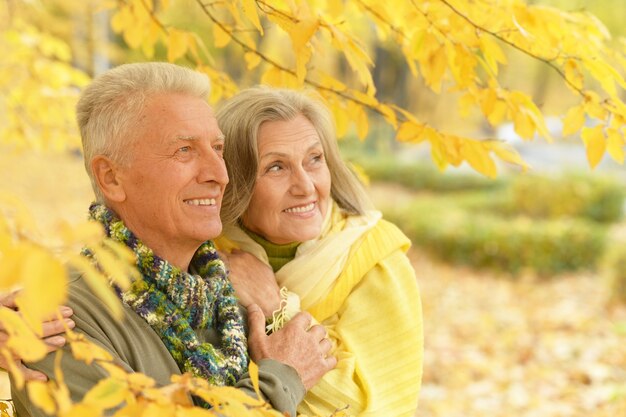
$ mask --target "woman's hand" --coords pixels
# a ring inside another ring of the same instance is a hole
[[[66,339],[62,335],[65,331],[65,325],[71,329],[75,327],[75,322],[69,318],[73,315],[72,309],[66,306],[61,306],[60,310],[62,321],[55,317],[48,320],[43,323],[43,338],[48,348],[48,352],[52,352],[65,345]],[[47,381],[47,376],[41,372],[29,369],[23,365],[19,356],[14,356],[14,361],[22,371],[26,380],[34,380]],[[15,298],[19,291],[15,291],[0,298],[0,306],[16,310]],[[9,335],[5,331],[3,324],[0,321],[0,347],[4,347]],[[4,369],[8,369],[8,364],[6,358],[0,354],[0,368]]]
[[[273,272],[271,268],[247,252],[235,249],[229,254],[220,251],[220,256],[226,264],[230,272],[229,277],[235,290],[237,296],[240,300],[241,304],[246,308],[252,304],[256,304],[260,306],[266,318],[271,317],[273,312],[280,308],[280,291]]]

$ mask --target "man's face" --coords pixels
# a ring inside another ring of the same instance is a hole
[[[122,168],[119,176],[127,198],[116,206],[116,211],[132,231],[159,255],[164,256],[169,249],[179,250],[198,246],[203,242],[218,236],[222,228],[219,212],[224,189],[228,181],[228,177],[222,155],[224,139],[210,106],[202,99],[180,94],[161,94],[149,98],[136,129],[136,135],[130,138],[128,151],[131,155],[128,167]]]

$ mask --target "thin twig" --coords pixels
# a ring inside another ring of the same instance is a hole
[[[569,85],[582,96],[584,96],[584,91],[576,86],[574,83],[569,80],[559,66],[554,63],[554,59],[545,58],[537,55],[525,49],[495,32],[489,30],[473,21],[467,16],[460,11],[447,0],[439,0],[445,5],[453,11],[457,15],[463,19],[476,29],[488,34],[505,43],[515,49],[531,57],[544,63],[555,70],[565,81]]]

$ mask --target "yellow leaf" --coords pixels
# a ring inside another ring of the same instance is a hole
[[[15,246],[8,246],[9,242],[7,242],[7,247],[4,247],[0,253],[0,288],[7,291],[16,286],[21,281],[21,269],[27,263],[28,255],[26,245],[26,243],[22,243]],[[12,240],[9,235],[6,240]]]
[[[488,88],[483,90],[480,98],[480,106],[482,111],[484,115],[488,117],[493,111],[496,103],[498,99],[496,92],[492,88]]]
[[[33,361],[40,360],[47,352],[46,346],[33,332],[19,314],[12,310],[2,307],[0,310],[0,321],[11,338],[6,343],[6,347],[19,354],[21,358],[26,361]]]
[[[206,389],[194,390],[194,394],[200,397],[208,403],[214,406],[227,403],[243,405],[250,405],[257,406],[265,402],[261,399],[254,398],[246,394],[241,390],[226,386],[220,387],[216,386],[212,386]]]
[[[459,108],[459,113],[460,113],[462,117],[468,117],[473,106],[475,105],[476,101],[474,97],[471,93],[468,92],[462,96],[461,97],[458,102]]]
[[[111,377],[123,380],[135,374],[127,374],[125,370],[118,365],[111,363],[106,362],[102,362],[98,365],[105,369],[109,376]]]
[[[598,125],[591,128],[587,127],[583,128],[581,135],[586,147],[587,158],[591,168],[595,168],[602,158],[606,150],[607,143],[603,133],[603,125]]]
[[[156,383],[155,380],[149,377],[144,374],[136,372],[138,373],[134,373],[128,374],[128,382],[132,389],[136,389],[148,387],[154,387]]]
[[[426,84],[431,87],[432,90],[439,93],[441,89],[441,85],[446,67],[446,49],[442,46],[432,51],[427,60],[422,61],[422,71]]]
[[[395,129],[397,128],[397,119],[396,114],[390,106],[384,104],[380,104],[376,107],[383,115],[383,116],[388,123]]]
[[[248,70],[252,70],[258,66],[261,62],[261,59],[259,55],[253,52],[247,52],[244,54],[244,58],[246,62],[246,66]]]
[[[100,381],[86,393],[83,399],[83,403],[101,409],[105,409],[114,407],[123,402],[126,396],[128,387],[126,383],[118,379],[111,378],[107,378]]]
[[[97,243],[104,235],[103,227],[99,222],[93,221],[89,221],[73,226],[67,223],[62,223],[60,229],[60,235],[66,245],[76,245],[74,244],[87,245]]]
[[[320,81],[323,86],[330,88],[336,91],[340,91],[341,92],[346,90],[347,88],[345,84],[340,81],[336,78],[324,73],[320,73]]]
[[[310,40],[317,30],[319,26],[319,20],[311,18],[304,18],[306,19],[301,19],[289,34],[292,40],[294,48],[296,51],[304,47]]]
[[[448,162],[445,153],[444,147],[440,141],[433,141],[429,144],[431,144],[431,156],[436,165],[440,171],[444,171],[448,165]]]
[[[426,126],[422,135],[423,139],[427,139],[430,143],[431,147],[431,156],[440,171],[444,171],[448,164],[448,160],[446,154],[445,148],[443,144],[443,139],[439,133],[435,130],[429,126]]]
[[[131,279],[139,279],[140,275],[135,265],[136,257],[135,253],[125,245],[110,238],[106,238],[101,241],[102,245],[112,251],[117,258],[120,266],[124,269],[124,273],[119,273],[115,276],[109,277],[123,290],[127,289],[130,285]]]
[[[174,404],[160,403],[149,403],[145,405],[143,411],[142,416],[157,417],[171,417],[176,415],[176,407]]]
[[[122,309],[120,301],[108,283],[106,277],[101,274],[91,263],[88,259],[80,255],[76,255],[69,258],[69,263],[82,273],[85,280],[89,286],[98,296],[108,308],[113,318],[117,319],[121,319],[122,315]]]
[[[507,104],[501,100],[497,100],[494,104],[491,113],[487,116],[489,123],[493,126],[498,126],[504,119],[507,113],[508,109]]]
[[[52,415],[56,410],[56,404],[53,398],[50,394],[49,387],[48,383],[43,382],[39,381],[32,381],[27,384],[27,390],[29,399],[33,402],[33,404],[42,409],[46,413]]]
[[[349,124],[349,120],[348,115],[346,110],[339,101],[330,101],[329,104],[335,123],[338,137],[344,137],[347,131]],[[2,273],[0,270],[0,274]]]
[[[291,74],[281,70],[271,65],[264,73],[261,78],[261,83],[273,86],[290,88],[294,88],[298,86],[298,82],[295,76]]]
[[[261,25],[259,17],[256,8],[256,4],[255,0],[241,0],[241,7],[243,12],[245,16],[257,29],[263,36],[263,28]]]
[[[624,148],[626,144],[623,138],[620,134],[616,129],[607,129],[607,150],[610,156],[618,163],[623,164],[625,157],[625,153]]]
[[[492,158],[490,157],[488,147],[480,141],[470,140],[465,140],[461,149],[461,153],[465,160],[477,171],[491,178],[495,178],[497,173],[496,166]]]
[[[475,69],[477,62],[476,56],[463,45],[456,44],[452,47],[447,47],[446,49],[447,53],[448,65],[457,83],[460,88],[466,88],[475,82],[476,72],[475,74]]]
[[[83,417],[87,416],[92,417],[101,417],[102,415],[101,410],[95,408],[93,405],[79,403],[77,404],[72,404],[68,411],[64,411],[61,415],[64,417]]]
[[[446,158],[449,163],[456,167],[460,166],[463,161],[463,157],[460,150],[462,146],[464,139],[460,137],[453,135],[446,134],[442,143],[445,149],[446,154]]]
[[[116,256],[115,254],[111,253],[107,247],[97,245],[93,245],[88,248],[94,253],[94,255],[107,278],[118,284],[124,289],[128,288],[130,285],[130,281],[128,277],[132,274],[136,278],[140,277],[136,271],[134,262],[136,261],[135,256],[122,258]],[[110,239],[106,239],[105,241],[110,241]]]
[[[303,82],[306,76],[307,72],[307,63],[309,62],[312,55],[311,49],[305,46],[296,50],[296,76],[299,83]]]
[[[84,362],[87,364],[91,364],[94,360],[103,361],[112,361],[112,356],[108,351],[92,342],[85,339],[83,335],[70,330],[66,332],[71,342],[71,347],[72,353],[75,358]]]
[[[492,72],[494,76],[498,76],[498,63],[506,64],[507,60],[500,47],[491,37],[491,35],[484,34],[479,37],[479,44],[484,58],[489,68]]]
[[[351,118],[356,126],[357,131],[357,135],[360,140],[364,140],[367,135],[369,129],[367,116],[363,106],[350,102],[348,105],[348,112]]]
[[[250,361],[249,366],[248,372],[249,372],[253,385],[255,391],[257,395],[257,398],[261,399],[263,398],[260,392],[259,385],[259,370],[257,364],[252,361]]]
[[[590,60],[584,61],[584,64],[594,78],[598,80],[605,91],[613,97],[617,94],[615,83],[616,82],[625,89],[626,87],[626,82],[622,76],[611,65],[604,61],[599,59]]]
[[[231,39],[230,35],[219,25],[215,24],[213,26],[213,36],[214,44],[216,48],[223,48],[227,46]]]
[[[137,403],[130,403],[125,404],[122,408],[118,409],[112,417],[124,417],[135,416],[139,417],[148,416],[145,412],[146,406],[144,401]],[[149,416],[152,417],[154,416]]]
[[[120,33],[124,31],[126,27],[128,27],[130,22],[132,24],[133,17],[128,7],[123,7],[116,13],[111,17],[111,27],[115,33]]]
[[[145,34],[144,28],[135,21],[133,15],[133,21],[131,25],[126,27],[125,31],[123,33],[123,37],[125,42],[133,49],[139,48],[143,41]]]
[[[590,116],[599,120],[606,120],[607,116],[607,111],[600,103],[601,100],[598,94],[592,91],[585,91],[585,99],[584,108],[586,113]]]
[[[397,141],[406,142],[417,143],[421,142],[424,138],[422,134],[424,130],[424,126],[414,122],[410,121],[401,124],[398,130],[396,137]]]
[[[171,28],[169,31],[167,44],[168,50],[168,54],[167,58],[169,62],[174,62],[179,58],[185,55],[188,49],[189,45],[189,37],[187,32],[180,31],[176,29]]]
[[[196,407],[191,408],[183,408],[185,409],[177,408],[176,417],[214,417],[216,414],[210,410],[208,410]],[[222,411],[224,410],[219,410]],[[232,414],[227,414],[230,415]]]
[[[579,131],[583,127],[585,120],[585,110],[583,105],[570,108],[567,113],[563,122],[563,135],[565,136],[570,135]]]
[[[565,64],[564,68],[565,76],[566,80],[573,84],[576,88],[581,89],[584,87],[584,80],[583,75],[579,67],[578,63],[574,60],[568,59]]]
[[[21,282],[23,289],[16,297],[16,304],[19,308],[24,319],[39,335],[42,330],[41,325],[43,320],[54,314],[60,305],[66,301],[67,292],[66,287],[66,271],[58,259],[54,258],[51,254],[42,248],[32,245],[28,252],[27,258],[21,268]]]
[[[274,66],[271,66],[264,72],[261,78],[261,83],[266,84],[272,86],[281,86],[282,82],[282,71]]]
[[[529,139],[533,138],[535,131],[535,126],[531,118],[526,115],[520,108],[513,114],[514,129],[516,133],[520,136],[525,139]]]
[[[505,142],[501,141],[491,141],[491,148],[498,157],[502,160],[516,165],[521,167],[524,172],[528,170],[530,167],[521,157],[517,151],[509,144]]]

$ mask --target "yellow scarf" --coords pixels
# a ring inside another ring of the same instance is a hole
[[[307,310],[322,300],[331,290],[336,280],[343,271],[347,261],[350,257],[353,247],[358,247],[358,242],[377,224],[381,217],[380,211],[369,211],[363,216],[347,215],[334,201],[325,218],[320,238],[304,242],[299,246],[294,259],[275,273],[279,286],[286,288],[300,297],[301,309]],[[236,247],[252,254],[265,263],[269,265],[268,259],[263,247],[250,238],[242,229],[236,226],[224,227],[222,235],[215,242],[220,249],[229,250]]]

